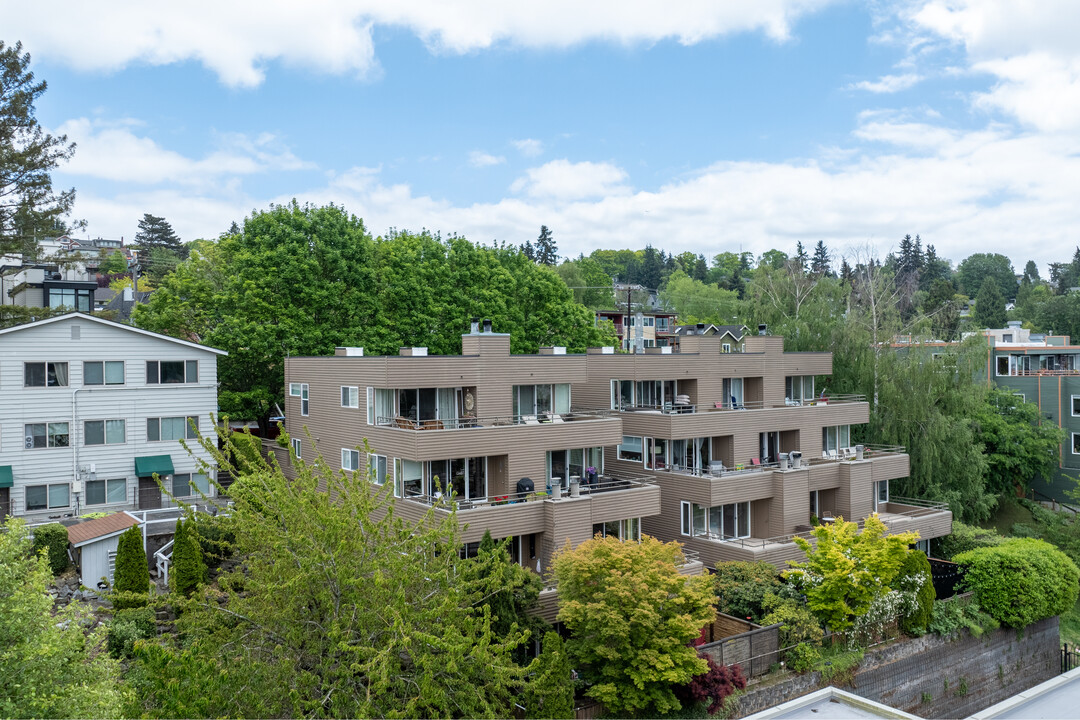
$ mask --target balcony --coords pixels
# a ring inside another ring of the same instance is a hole
[[[519,426],[557,425],[567,423],[606,419],[609,414],[605,412],[573,412],[564,414],[544,413],[533,415],[516,415],[481,417],[469,417],[415,420],[407,417],[376,417],[376,426],[405,430],[419,431],[472,430],[484,428]]]

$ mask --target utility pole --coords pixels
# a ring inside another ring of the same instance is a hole
[[[631,300],[632,289],[630,283],[627,286],[627,307],[626,322],[624,325],[624,338],[626,343],[626,347],[629,352],[634,352],[630,338]]]

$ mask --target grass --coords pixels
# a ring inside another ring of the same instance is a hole
[[[1060,616],[1060,624],[1059,626],[1061,642],[1073,645],[1080,645],[1080,599],[1072,609]]]
[[[1004,536],[1011,535],[1013,525],[1017,523],[1034,524],[1035,519],[1030,511],[1018,503],[1015,497],[1001,497],[993,515],[987,520],[979,523],[980,527],[996,529],[998,533]]]

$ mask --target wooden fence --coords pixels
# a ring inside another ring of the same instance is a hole
[[[697,649],[700,655],[710,657],[719,665],[740,665],[746,677],[753,677],[767,673],[772,665],[780,661],[779,631],[780,623],[757,628],[699,646]]]

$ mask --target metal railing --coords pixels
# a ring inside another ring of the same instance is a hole
[[[659,412],[663,414],[690,414],[706,412],[775,409],[789,407],[800,407],[823,406],[867,402],[864,394],[837,394],[799,400],[786,399],[782,402],[718,400],[710,404],[702,402],[700,398],[694,402],[680,405],[675,403],[651,404],[645,403],[619,404],[616,410],[623,412]]]
[[[446,494],[440,496],[424,495],[406,495],[400,499],[425,505],[431,507],[455,508],[460,512],[495,506],[512,505],[554,499],[552,494],[542,486],[531,492],[515,492],[472,499]],[[595,483],[580,483],[578,490],[580,496],[590,496],[614,491],[629,490],[655,485],[656,479],[651,475],[621,472],[615,475],[600,475]],[[560,497],[571,497],[571,489],[560,486]]]
[[[415,420],[411,418],[399,416],[391,417],[380,416],[376,418],[376,426],[418,431],[455,430],[527,425],[557,425],[563,423],[605,419],[608,415],[592,412],[578,412],[572,411],[568,413],[544,413],[525,415],[487,416]]]

